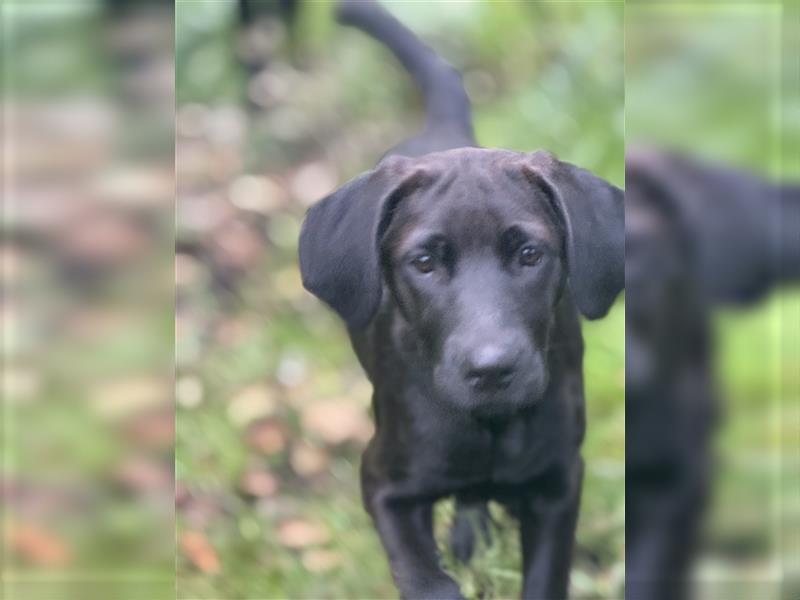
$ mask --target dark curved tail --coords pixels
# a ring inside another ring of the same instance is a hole
[[[445,130],[473,141],[471,106],[459,72],[427,46],[413,33],[374,0],[340,0],[337,12],[338,18],[341,23],[358,28],[386,46],[404,66],[421,90],[426,108],[428,130]]]

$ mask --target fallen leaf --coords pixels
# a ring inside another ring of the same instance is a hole
[[[342,562],[342,556],[333,551],[322,549],[311,549],[303,552],[301,560],[304,566],[308,571],[315,573],[324,573],[332,570],[340,566]]]
[[[51,532],[32,524],[8,525],[9,536],[9,545],[20,558],[34,565],[48,567],[63,567],[71,561],[72,553],[64,541]]]
[[[205,536],[198,532],[188,531],[181,534],[180,539],[180,547],[193,566],[205,574],[216,574],[220,572],[220,563],[218,555]]]
[[[282,188],[269,178],[245,175],[237,178],[230,184],[228,193],[231,203],[240,209],[267,214],[274,212],[286,201],[285,194]]]
[[[274,495],[278,488],[279,484],[277,478],[269,472],[258,469],[253,469],[246,472],[243,476],[240,483],[240,488],[245,494],[254,498],[260,498]]]
[[[239,426],[243,427],[256,420],[262,418],[267,417],[274,413],[277,403],[273,393],[267,386],[261,385],[252,385],[242,390],[230,400],[227,410],[228,416],[233,423]]]
[[[290,457],[290,463],[294,471],[299,475],[303,477],[309,477],[321,474],[327,470],[330,464],[330,457],[328,453],[320,449],[305,443],[299,443],[293,447]]]
[[[276,454],[282,451],[286,445],[287,437],[284,429],[282,425],[274,419],[264,419],[251,424],[246,435],[246,439],[249,446],[253,449],[263,454],[270,455]]]
[[[175,444],[175,424],[174,411],[171,409],[146,413],[134,418],[125,428],[125,432],[137,446],[163,450],[170,450]]]
[[[214,244],[212,250],[216,263],[223,268],[230,269],[245,269],[254,265],[264,252],[264,245],[257,232],[247,223],[238,220],[234,220],[227,223],[214,232],[213,237]]]
[[[312,433],[329,444],[338,444],[350,440],[367,441],[372,433],[372,424],[364,409],[356,403],[342,399],[334,399],[314,402],[302,407],[302,423],[305,431]]]
[[[279,527],[277,531],[278,538],[281,544],[289,548],[296,549],[322,545],[328,542],[330,538],[330,534],[326,528],[320,524],[301,519],[294,519],[283,522]]]

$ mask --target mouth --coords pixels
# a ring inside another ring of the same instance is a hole
[[[468,403],[467,407],[470,414],[479,419],[500,419],[513,417],[533,409],[538,406],[544,394],[545,382],[541,381],[517,381],[509,381],[502,389],[496,387],[490,390],[479,390],[473,389],[466,397]]]
[[[497,399],[495,400],[481,401],[470,408],[470,413],[472,417],[479,421],[486,421],[495,422],[507,420],[524,414],[528,414],[536,410],[538,403],[534,398],[520,402]]]

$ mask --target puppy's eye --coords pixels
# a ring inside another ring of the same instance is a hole
[[[536,266],[541,260],[543,255],[541,251],[530,245],[525,245],[519,249],[519,261],[522,266]]]
[[[412,259],[411,263],[415,269],[421,273],[425,274],[429,273],[433,271],[435,267],[435,261],[434,257],[430,254],[421,254]]]

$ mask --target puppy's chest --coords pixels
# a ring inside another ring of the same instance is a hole
[[[428,465],[435,466],[436,476],[443,476],[455,484],[491,484],[514,485],[526,482],[544,471],[563,450],[560,446],[559,440],[539,424],[532,421],[519,420],[510,422],[500,427],[486,426],[464,435],[455,435],[447,439],[440,439],[438,446],[428,457]]]
[[[491,483],[504,484],[516,484],[525,482],[538,475],[550,465],[555,457],[561,453],[559,439],[534,419],[529,421],[512,421],[501,429],[490,430],[490,445],[487,451],[490,458],[488,478]]]

